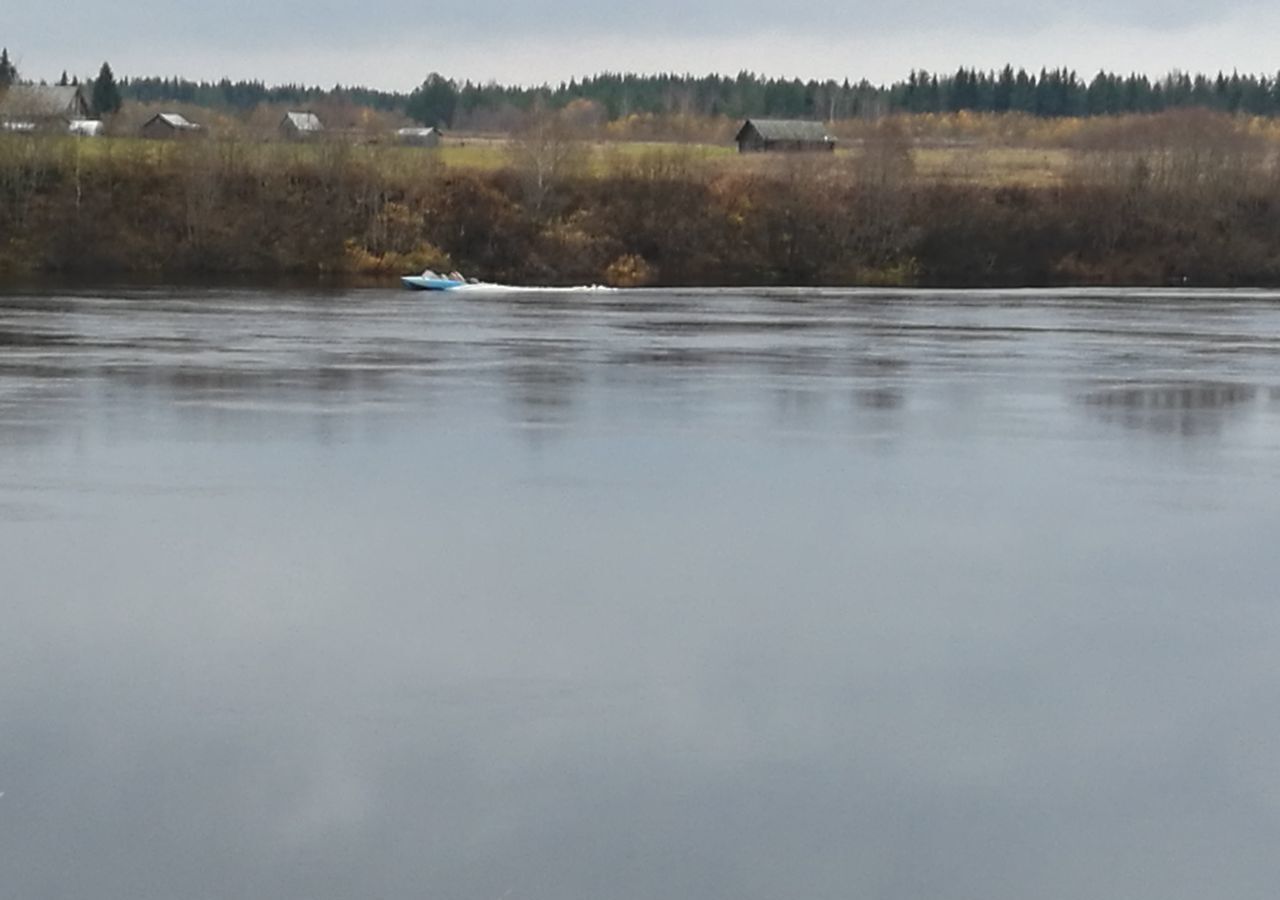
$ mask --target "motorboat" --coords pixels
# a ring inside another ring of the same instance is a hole
[[[447,291],[465,285],[467,281],[432,274],[427,274],[401,277],[402,284],[410,289],[434,291]]]

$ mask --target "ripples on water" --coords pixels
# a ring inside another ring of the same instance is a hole
[[[157,290],[0,294],[0,882],[13,897],[174,898],[526,897],[1269,898],[1280,875],[1280,728],[1275,717],[1280,486],[1280,296],[1263,293],[676,291],[435,297],[381,290],[331,293]]]

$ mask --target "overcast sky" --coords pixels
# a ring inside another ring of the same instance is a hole
[[[744,68],[764,74],[886,82],[903,77],[912,67],[946,72],[960,65],[995,68],[1007,61],[1030,68],[1067,66],[1088,74],[1101,68],[1162,74],[1170,70],[1275,72],[1280,66],[1274,35],[1280,19],[1277,6],[1241,0],[1208,4],[1194,0],[1078,0],[1070,5],[1044,0],[978,0],[962,4],[940,0],[887,3],[882,0],[658,0],[600,3],[589,0],[479,0],[434,6],[411,0],[277,0],[226,0],[217,4],[192,4],[175,0],[126,0],[125,4],[64,0],[53,13],[45,0],[4,0],[0,15],[0,45],[7,46],[25,78],[54,80],[63,72],[92,75],[105,58],[119,75],[178,74],[195,79],[258,78],[269,82],[340,83],[408,90],[433,69],[453,78],[518,83],[552,82],[602,71],[736,72]]]

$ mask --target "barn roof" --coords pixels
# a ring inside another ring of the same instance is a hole
[[[160,120],[172,127],[179,130],[192,130],[199,129],[200,126],[186,119],[183,115],[176,113],[160,113],[155,116],[150,121]]]
[[[88,108],[80,86],[14,84],[0,98],[0,115],[8,117],[35,118],[51,118],[56,117],[81,118]]]
[[[324,130],[319,118],[314,113],[308,112],[286,112],[284,121],[300,132],[311,132]]]
[[[822,143],[831,141],[822,122],[802,120],[758,119],[748,119],[739,131],[736,140],[741,140],[748,128],[753,128],[765,141],[788,141]]]

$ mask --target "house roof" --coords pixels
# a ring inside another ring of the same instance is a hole
[[[200,126],[187,120],[185,117],[177,113],[159,113],[148,122],[159,120],[178,130],[192,130],[199,129]]]
[[[314,113],[308,112],[286,112],[284,120],[282,124],[288,123],[294,128],[299,131],[319,131],[323,130],[323,126],[319,119]]]
[[[0,115],[18,118],[51,118],[55,117],[80,118],[88,107],[80,86],[14,84],[0,96]]]
[[[747,119],[734,140],[741,140],[749,127],[753,128],[765,141],[788,141],[826,143],[834,140],[827,135],[824,124],[816,121],[801,120]]]

